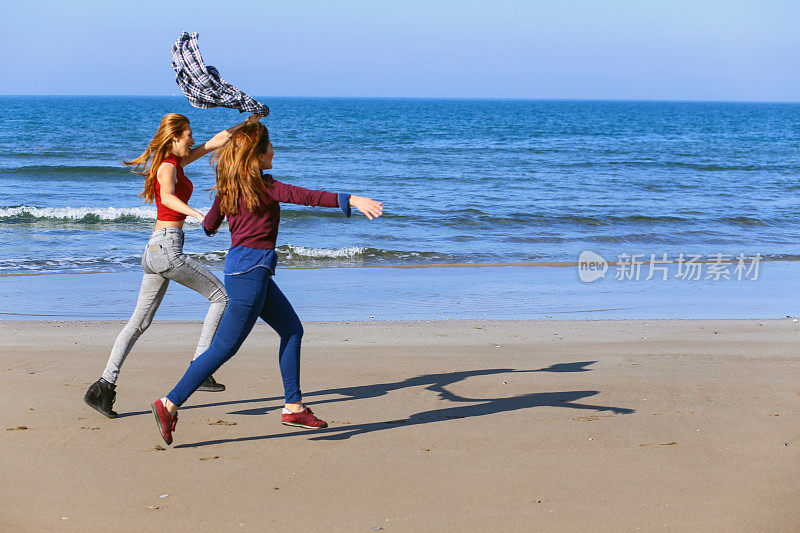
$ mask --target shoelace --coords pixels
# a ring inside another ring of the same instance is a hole
[[[308,415],[310,415],[310,423],[317,423],[321,421],[314,415],[314,414],[310,408],[306,408],[307,410]]]

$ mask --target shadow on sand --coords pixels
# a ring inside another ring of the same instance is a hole
[[[426,385],[426,389],[435,391],[441,394],[451,394],[443,388],[471,377],[510,373],[555,372],[586,372],[592,370],[587,367],[597,361],[584,361],[586,362],[559,363],[543,368],[534,370],[494,369],[487,369],[448,373],[428,374],[395,382],[322,390],[303,394],[304,398],[333,395],[340,395],[340,398],[315,401],[314,405],[359,399],[373,398],[385,395],[392,391],[412,387]],[[192,405],[183,405],[182,411],[201,408],[253,404],[278,401],[283,400],[283,396],[268,397],[207,403]],[[227,414],[254,415],[263,415],[275,410],[280,410],[283,404],[231,411]],[[118,418],[150,414],[150,410],[119,413]],[[463,401],[479,401],[479,400],[465,400]]]
[[[608,411],[619,414],[634,413],[632,409],[583,403],[577,401],[600,393],[593,390],[534,393],[510,397],[490,398],[465,398],[449,391],[445,387],[472,377],[493,375],[540,372],[586,372],[595,361],[560,363],[536,370],[517,370],[508,368],[475,370],[423,375],[396,382],[322,390],[305,394],[305,398],[334,395],[339,397],[317,400],[313,405],[379,397],[400,389],[423,386],[426,390],[435,391],[440,398],[459,405],[416,413],[405,419],[338,426],[312,431],[304,430],[257,436],[228,439],[219,439],[175,446],[177,448],[205,446],[217,444],[264,440],[296,436],[311,436],[310,440],[340,440],[363,434],[390,429],[397,427],[431,423],[545,406],[597,411]],[[281,401],[283,397],[271,397],[187,406],[182,410],[217,406],[248,404]],[[277,405],[255,407],[231,412],[228,414],[253,415],[262,415],[282,408],[282,402]],[[127,413],[128,417],[140,413]]]

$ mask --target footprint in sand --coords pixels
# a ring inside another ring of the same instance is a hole
[[[237,423],[235,422],[226,421],[221,419],[206,419],[206,420],[209,424],[210,425],[219,425],[230,426],[237,425]]]
[[[595,421],[600,419],[601,418],[610,418],[615,416],[613,415],[592,415],[588,416],[584,416],[573,418],[573,421]]]

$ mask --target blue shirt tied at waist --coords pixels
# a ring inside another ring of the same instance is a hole
[[[259,249],[242,246],[236,246],[229,249],[225,262],[224,275],[237,275],[246,273],[256,268],[261,267],[265,268],[269,271],[270,275],[274,275],[278,257],[274,248],[266,249]]]

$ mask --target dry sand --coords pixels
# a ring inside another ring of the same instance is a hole
[[[84,531],[102,527],[117,531],[617,531],[800,531],[800,323],[764,321],[437,322],[307,323],[304,342],[302,380],[305,399],[331,427],[324,431],[300,430],[279,425],[282,391],[277,364],[277,337],[260,324],[237,355],[215,375],[229,389],[222,393],[196,393],[182,410],[173,446],[165,450],[147,405],[167,392],[183,373],[201,328],[198,323],[156,322],[137,343],[118,381],[117,420],[108,420],[82,404],[83,391],[99,376],[121,322],[0,322],[0,531]]]

